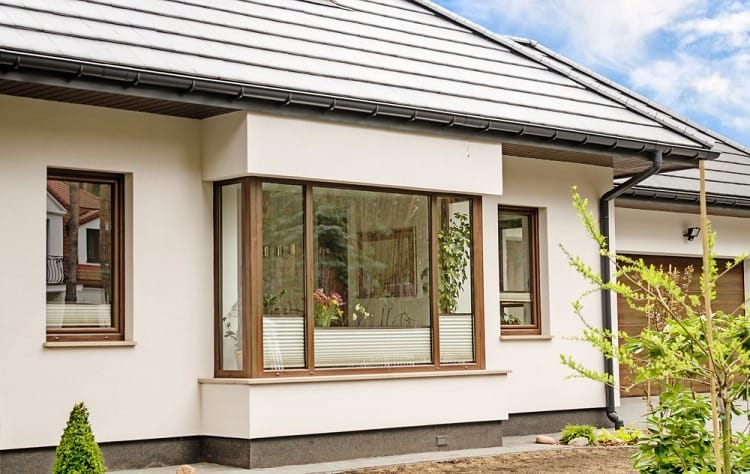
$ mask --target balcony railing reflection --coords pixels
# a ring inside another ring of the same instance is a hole
[[[63,256],[59,256],[47,255],[47,263],[46,276],[47,284],[60,284],[64,282],[65,275],[63,261]]]

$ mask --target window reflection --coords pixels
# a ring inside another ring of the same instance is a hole
[[[71,179],[47,179],[47,218],[46,324],[48,329],[92,328],[111,328],[115,326],[112,309],[113,297],[114,262],[113,243],[113,208],[114,204],[113,185],[107,182]]]

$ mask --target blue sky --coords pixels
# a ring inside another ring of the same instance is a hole
[[[745,145],[750,147],[750,0],[434,0],[439,4],[501,34],[531,38],[585,66],[693,120]]]

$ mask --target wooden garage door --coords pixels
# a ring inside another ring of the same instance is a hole
[[[744,286],[742,265],[738,265],[719,280],[717,288],[717,298],[713,303],[712,307],[714,311],[733,312],[744,302]],[[702,273],[702,258],[628,255],[632,258],[642,258],[646,264],[652,264],[665,270],[676,268],[682,272],[689,266],[693,266],[693,274],[689,290],[696,294],[700,293],[700,277]],[[621,297],[618,297],[618,321],[619,329],[630,335],[636,335],[643,329],[646,323],[645,315],[630,308]],[[620,383],[622,387],[628,386],[632,381],[632,373],[620,365]],[[642,396],[644,392],[641,388],[634,388],[629,392],[623,392],[621,396]],[[716,259],[720,272],[729,260]],[[694,387],[701,392],[705,387]]]

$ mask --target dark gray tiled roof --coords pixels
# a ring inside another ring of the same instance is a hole
[[[328,6],[322,1],[274,0],[87,0],[0,0],[0,47],[104,63],[262,85],[412,106],[661,144],[704,148],[701,138],[688,135],[604,95],[516,49],[512,41],[505,45],[441,14],[439,8],[426,2],[399,0],[339,0],[346,8]]]
[[[720,159],[709,163],[709,192],[750,197],[750,150],[687,120],[529,40],[501,37],[426,0],[168,0],[0,0],[0,50],[31,53],[174,74],[379,102],[644,142],[720,151]],[[642,187],[697,191],[697,171],[671,171],[647,180]]]

